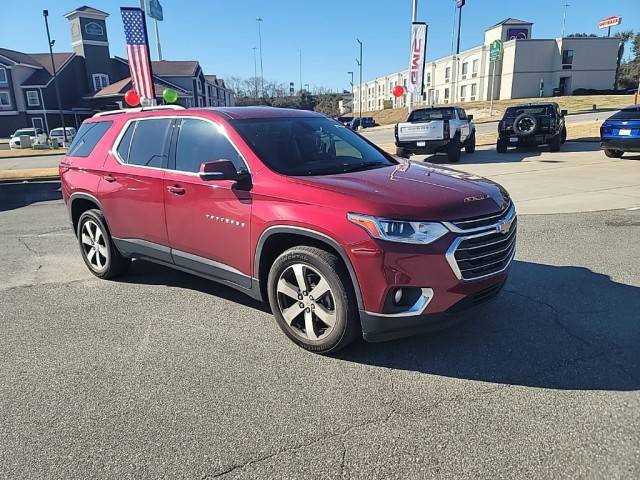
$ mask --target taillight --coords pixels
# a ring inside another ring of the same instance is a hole
[[[450,120],[446,119],[444,121],[444,126],[443,135],[445,139],[449,138],[450,136],[450,128],[449,121]]]
[[[397,141],[398,139],[398,124],[396,124],[394,128],[394,135]]]

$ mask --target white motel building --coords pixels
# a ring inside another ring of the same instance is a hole
[[[535,97],[547,97],[556,95],[570,95],[577,88],[602,89],[612,89],[614,85],[619,41],[612,37],[569,37],[550,39],[532,39],[532,23],[509,18],[485,30],[483,45],[435,60],[426,62],[424,76],[424,93],[421,99],[413,99],[413,105],[442,104],[471,101],[490,100],[492,89],[494,100]],[[407,95],[396,98],[392,94],[393,87],[399,84],[406,88],[408,71],[404,70],[375,79],[362,84],[362,111],[371,111],[406,106]],[[503,57],[492,64],[490,60],[490,44],[498,39],[503,41]],[[359,112],[359,84],[354,86],[353,112]]]

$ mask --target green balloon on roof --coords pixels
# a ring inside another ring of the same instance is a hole
[[[175,90],[170,88],[166,88],[163,92],[163,99],[168,103],[175,103],[178,99],[178,94]]]

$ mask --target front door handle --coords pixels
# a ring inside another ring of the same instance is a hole
[[[103,177],[106,182],[112,183],[116,181],[116,179],[113,175],[109,174],[108,174]]]
[[[173,194],[178,195],[183,195],[186,193],[186,189],[182,187],[175,185],[173,186],[168,187],[168,191]]]

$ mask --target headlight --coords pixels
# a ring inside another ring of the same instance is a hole
[[[430,244],[437,240],[446,234],[448,230],[445,226],[440,223],[430,222],[417,222],[397,220],[382,219],[373,216],[348,213],[347,217],[349,221],[363,228],[374,238],[390,241],[417,244]]]

